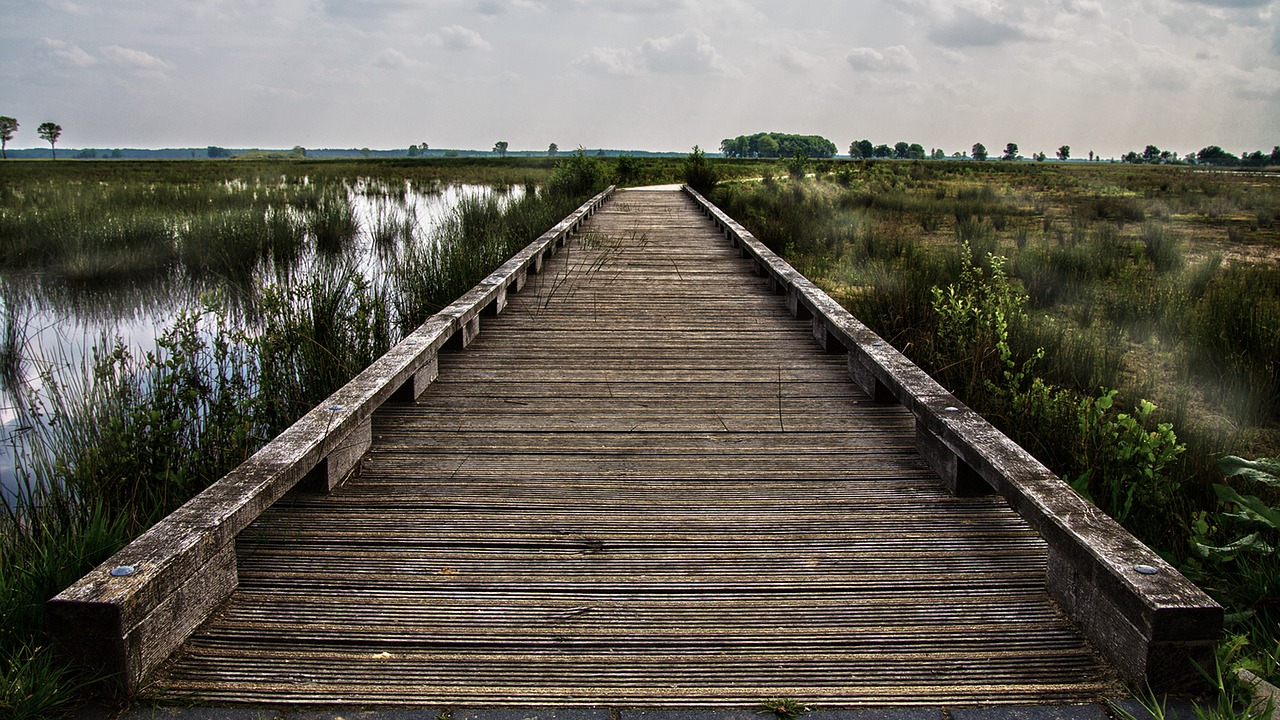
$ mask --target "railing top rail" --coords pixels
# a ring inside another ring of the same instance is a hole
[[[49,601],[53,612],[73,612],[92,606],[127,634],[157,612],[169,597],[231,544],[237,534],[304,478],[413,376],[430,363],[449,340],[567,236],[615,190],[610,185],[513,256],[456,301],[436,313],[375,362],[242,463]],[[108,665],[122,663],[128,685],[148,670],[127,657],[99,658]],[[116,648],[115,655],[131,653],[127,648]]]
[[[1211,642],[1221,635],[1223,610],[1214,600],[1102,511],[1079,495],[1038,460],[969,408],[906,357],[702,195],[686,186],[685,190],[713,221],[789,294],[813,316],[815,325],[849,351],[851,368],[856,362],[880,387],[914,414],[919,428],[930,433],[1011,505],[1048,543],[1051,559],[1075,574],[1070,578],[1049,577],[1049,584],[1069,583],[1055,592],[1070,615],[1075,603],[1112,619],[1074,618],[1095,644],[1121,643],[1129,628],[1111,627],[1100,630],[1107,638],[1089,630],[1088,623],[1127,624],[1150,644]],[[1112,606],[1099,611],[1099,602]]]

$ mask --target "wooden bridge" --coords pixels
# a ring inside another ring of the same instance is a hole
[[[716,705],[786,696],[833,705],[889,705],[1084,702],[1121,693],[1123,682],[1175,686],[1209,653],[1223,617],[1212,601],[716,209],[692,191],[605,191],[559,224],[232,473],[50,602],[65,649],[119,677],[133,694],[214,701],[316,704]]]

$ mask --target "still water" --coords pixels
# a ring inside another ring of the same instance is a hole
[[[314,248],[302,253],[287,268],[261,262],[248,281],[207,276],[193,277],[177,269],[161,278],[107,288],[77,288],[37,274],[0,276],[0,332],[17,338],[8,344],[18,349],[12,368],[0,382],[0,499],[10,501],[22,491],[23,483],[17,468],[34,423],[43,422],[48,413],[23,410],[48,407],[53,386],[74,393],[92,367],[94,353],[121,343],[136,357],[154,349],[156,338],[171,328],[181,312],[198,312],[210,297],[241,298],[268,284],[303,283],[333,269],[332,257],[324,261]],[[508,202],[524,195],[523,187],[495,188],[479,185],[388,186],[382,182],[357,181],[347,185],[345,195],[360,232],[343,248],[341,260],[355,267],[374,290],[386,287],[389,269],[410,249],[432,241],[435,231],[448,220],[464,199],[496,196]]]

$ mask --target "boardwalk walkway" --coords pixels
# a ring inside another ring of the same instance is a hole
[[[872,403],[850,380],[844,355],[826,355],[781,300],[681,192],[619,191],[529,283],[465,350],[440,356],[438,379],[415,404],[386,405],[373,416],[373,444],[355,476],[328,496],[294,491],[254,523],[237,541],[239,588],[224,609],[198,630],[147,693],[241,702],[712,705],[786,696],[832,705],[905,705],[1091,701],[1118,692],[1118,684],[1045,593],[1045,545],[999,497],[958,498],[946,492],[916,450],[913,419],[901,406]]]

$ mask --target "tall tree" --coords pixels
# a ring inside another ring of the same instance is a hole
[[[1225,151],[1219,146],[1208,146],[1197,152],[1197,159],[1200,164],[1231,166],[1239,165],[1239,158],[1232,154]]]
[[[886,144],[883,144],[873,147],[873,157],[878,158],[891,158],[893,154],[893,149]]]
[[[988,151],[982,143],[975,143],[972,148],[971,154],[973,159],[977,161],[984,161],[988,159]]]
[[[40,137],[50,143],[54,159],[56,159],[56,142],[60,136],[62,129],[58,124],[51,122],[45,122],[38,126],[37,132]]]
[[[874,145],[868,140],[864,139],[852,143],[850,147],[850,157],[856,159],[869,159],[873,157]]]
[[[549,144],[548,151],[548,157],[556,157],[558,153],[558,145],[553,142]]]
[[[1147,145],[1142,153],[1142,162],[1150,164],[1159,163],[1161,151],[1156,145]]]
[[[15,118],[7,116],[0,116],[0,158],[8,159],[5,147],[8,141],[12,139],[15,132],[19,128],[19,123]]]
[[[1070,147],[1067,145],[1062,145],[1057,151],[1057,156],[1059,160],[1064,161],[1068,160],[1070,156]]]
[[[908,148],[907,153],[908,159],[921,160],[925,159],[925,151],[922,145],[913,142]]]
[[[1004,153],[1001,159],[1005,161],[1013,161],[1018,159],[1018,145],[1015,143],[1007,143]]]
[[[493,152],[505,157],[509,145],[507,141],[499,141],[494,144]]]
[[[896,159],[907,159],[909,155],[909,144],[905,142],[899,142],[894,145],[894,152],[893,157]]]

